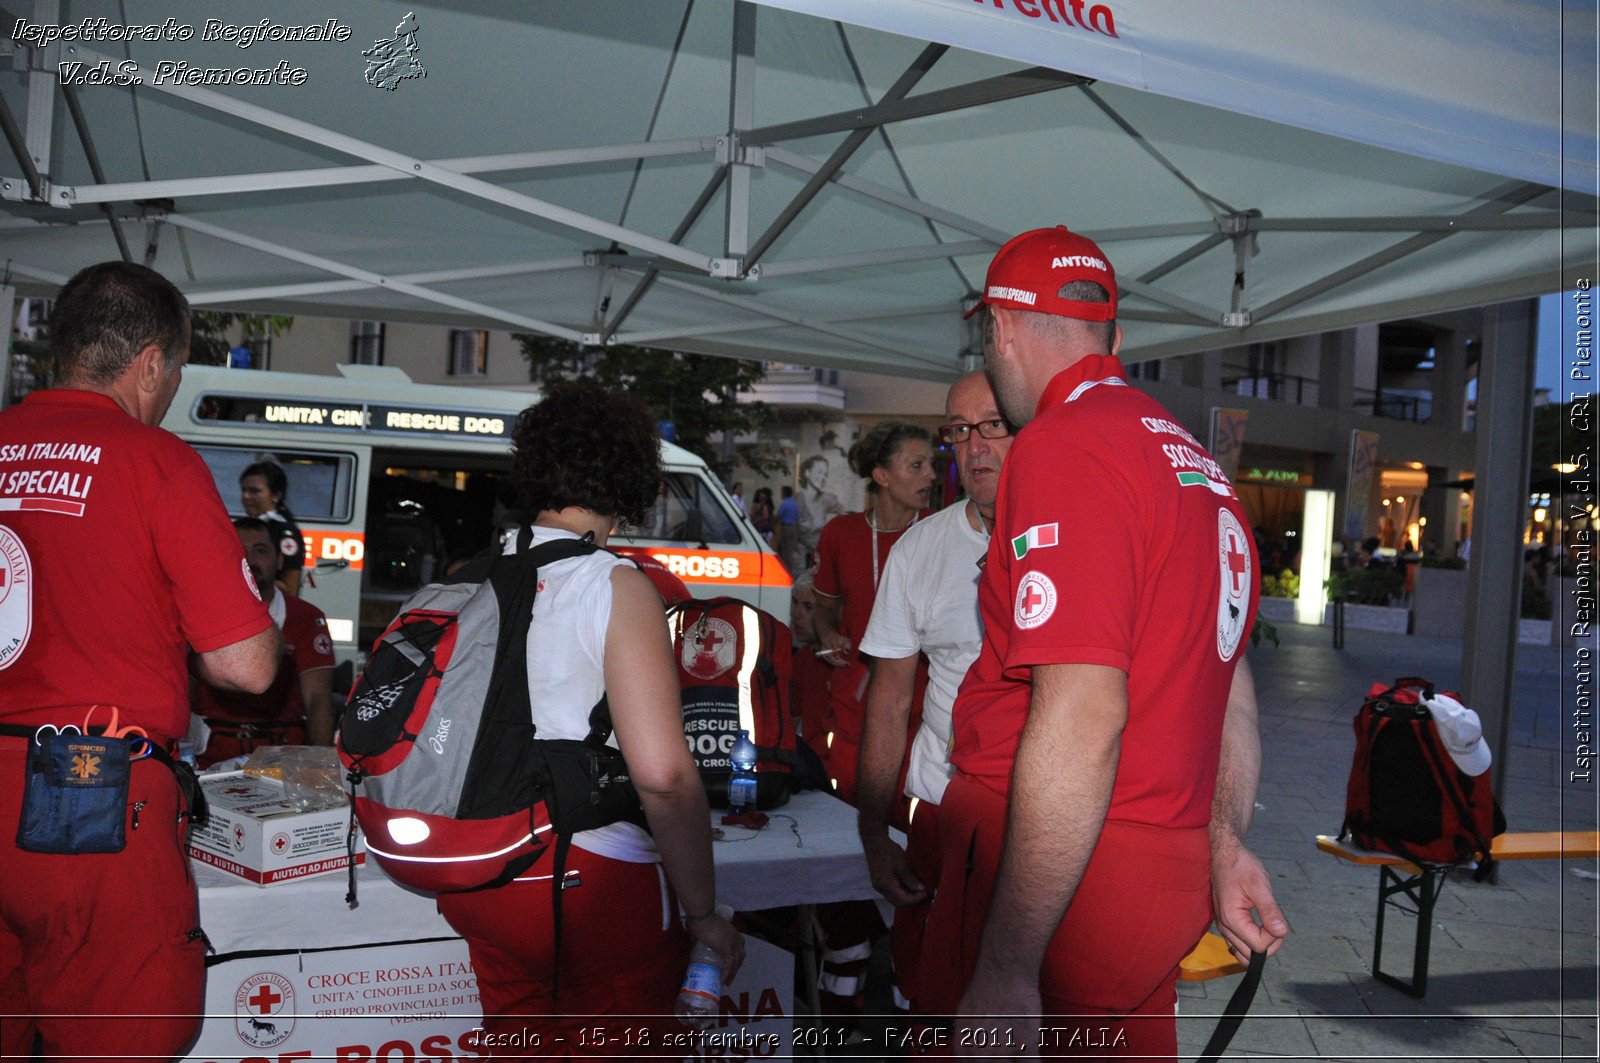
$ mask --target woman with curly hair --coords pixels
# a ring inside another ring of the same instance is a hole
[[[530,698],[537,734],[546,739],[583,739],[589,732],[589,713],[602,696],[608,699],[617,745],[637,786],[650,830],[625,822],[574,834],[563,881],[559,979],[556,974],[549,863],[541,859],[521,878],[500,888],[439,896],[440,911],[469,944],[488,1030],[500,1044],[542,1045],[534,1053],[577,1053],[583,1015],[670,1016],[693,938],[715,949],[729,978],[743,959],[740,933],[716,913],[707,798],[684,739],[676,669],[660,598],[647,577],[627,559],[603,550],[542,566],[526,646]],[[511,481],[523,511],[532,515],[533,545],[560,539],[590,539],[602,548],[618,523],[640,520],[656,499],[662,472],[654,420],[641,402],[587,382],[559,383],[519,416],[514,429]]]

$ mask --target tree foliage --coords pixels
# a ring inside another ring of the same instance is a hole
[[[208,310],[193,310],[191,317],[190,363],[198,365],[225,365],[232,345],[227,336],[228,331],[236,325],[240,326],[244,336],[280,336],[291,328],[294,321],[292,316],[250,314]]]
[[[738,395],[750,393],[766,374],[763,366],[755,362],[636,346],[584,347],[566,340],[540,335],[516,335],[530,366],[530,379],[537,382],[586,376],[609,388],[623,389],[645,402],[658,421],[671,422],[675,429],[675,442],[706,460],[719,473],[727,476],[736,457],[758,471],[775,460],[760,444],[736,446],[711,442],[715,436],[730,441],[735,435],[754,432],[770,421],[771,409],[762,402],[738,402]]]
[[[1595,402],[1591,397],[1566,403],[1551,403],[1535,408],[1532,418],[1532,472],[1535,479],[1550,477],[1553,465],[1579,462],[1578,454],[1588,454],[1588,470],[1594,470],[1596,444],[1594,430]],[[1574,406],[1577,402],[1583,405],[1574,417]]]

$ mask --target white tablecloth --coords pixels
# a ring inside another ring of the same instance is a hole
[[[262,889],[207,866],[191,861],[199,888],[202,925],[219,955],[248,950],[287,951],[306,948],[335,948],[456,936],[439,914],[432,895],[413,892],[389,879],[369,858],[357,872],[359,904],[353,911],[345,905],[346,875],[340,874]],[[729,826],[714,847],[720,903],[747,910],[855,899],[875,899],[855,825],[856,811],[828,794],[809,792],[795,796],[786,806],[771,813],[772,821],[760,832]]]

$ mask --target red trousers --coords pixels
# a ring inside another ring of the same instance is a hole
[[[624,1055],[650,1056],[662,1030],[682,1030],[672,1012],[688,963],[689,939],[678,916],[677,902],[657,864],[622,862],[572,847],[567,858],[558,984],[551,990],[556,963],[550,878],[553,853],[549,851],[519,880],[497,889],[438,896],[439,911],[467,943],[477,977],[484,1016],[484,1047],[492,1056],[589,1058]],[[596,1024],[584,1017],[628,1016],[627,1024],[610,1023],[615,1034],[627,1029],[654,1031],[629,1045],[608,1043],[598,1048],[585,1042],[581,1031]]]
[[[1108,820],[1073,899],[1047,949],[1040,980],[1045,1025],[1060,1028],[1053,1045],[1046,1042],[1045,1054],[1164,1055],[1176,1055],[1175,987],[1180,961],[1195,945],[1211,920],[1209,831],[1205,828],[1173,829]],[[1007,800],[960,773],[947,788],[939,811],[943,860],[940,888],[929,916],[919,970],[919,1011],[934,1015],[954,1013],[970,979],[990,906],[1004,840]]]
[[[36,1032],[43,1035],[43,1052],[52,1059],[81,1060],[159,1059],[180,1057],[197,1033],[204,1003],[204,945],[198,934],[197,894],[188,866],[185,823],[179,823],[180,794],[172,771],[151,759],[132,765],[125,849],[120,853],[81,856],[36,854],[15,847],[24,782],[26,739],[0,736],[0,1017],[0,1056],[30,1055]],[[133,825],[134,807],[140,803],[137,829]]]
[[[927,891],[927,898],[915,904],[898,907],[894,910],[890,939],[897,990],[910,1004],[913,1010],[918,1010],[919,985],[917,977],[927,921],[942,870],[939,837],[939,806],[919,800],[912,811],[907,840],[907,856],[912,870]]]

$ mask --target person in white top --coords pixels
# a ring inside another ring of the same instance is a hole
[[[916,960],[940,860],[935,812],[953,771],[948,758],[952,709],[960,684],[983,644],[978,605],[978,580],[992,525],[1002,463],[1011,443],[1011,428],[1000,412],[986,374],[981,370],[964,375],[949,390],[941,439],[952,447],[966,499],[922,521],[906,533],[889,556],[860,650],[873,658],[858,771],[858,824],[874,886],[897,908],[891,934],[899,1003],[915,1001]],[[904,758],[919,653],[927,654],[929,672],[920,725],[912,741],[904,792],[913,799],[907,849],[902,849],[888,835],[901,765]]]
[[[661,600],[647,576],[623,558],[601,551],[541,568],[527,644],[530,701],[540,738],[585,738],[590,710],[605,695],[621,749],[651,830],[622,823],[575,835],[565,870],[559,954],[555,946],[548,859],[536,862],[520,879],[496,889],[439,895],[439,910],[468,944],[483,1004],[485,1044],[575,1046],[587,1015],[627,1015],[631,1022],[671,1027],[673,1002],[686,967],[691,937],[716,951],[729,979],[743,960],[743,937],[716,913],[709,812],[703,786],[684,739],[677,674]],[[535,542],[586,537],[603,547],[618,522],[640,520],[655,502],[661,471],[654,419],[639,401],[585,382],[552,385],[541,402],[522,412],[513,433],[512,482],[524,512],[532,513]]]

